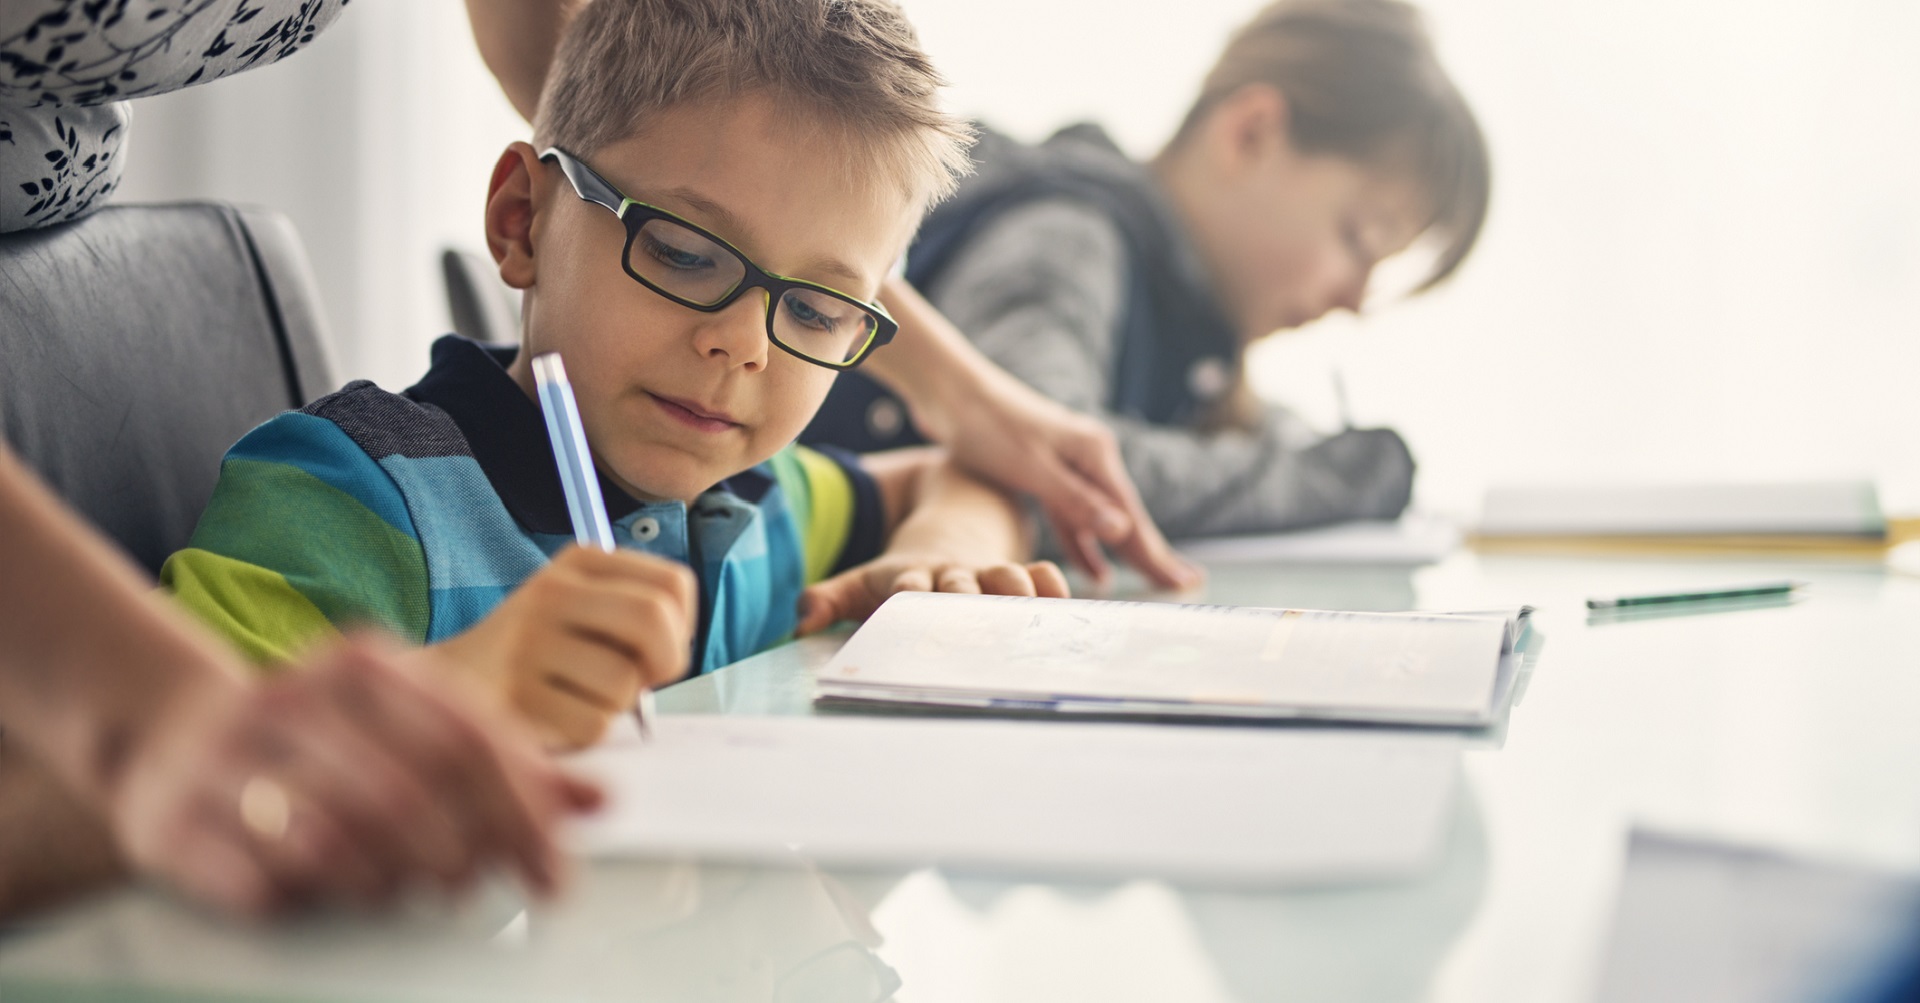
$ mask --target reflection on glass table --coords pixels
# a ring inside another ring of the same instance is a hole
[[[557,908],[529,911],[516,894],[497,886],[455,909],[422,904],[409,915],[373,920],[343,916],[310,918],[273,929],[248,928],[188,910],[151,893],[125,893],[93,908],[87,920],[26,941],[0,968],[0,997],[7,1000],[72,999],[78,984],[90,1000],[180,999],[462,1001],[662,999],[729,1003],[883,1002],[901,989],[901,977],[874,952],[879,942],[862,901],[831,876],[797,859],[785,866],[745,867],[674,861],[596,862],[582,874],[573,894]],[[898,878],[866,874],[861,880],[883,886]]]
[[[1430,870],[1408,881],[1276,892],[1190,888],[1144,878],[1098,883],[939,872],[746,866],[707,860],[597,861],[583,867],[571,899],[531,913],[498,889],[458,910],[366,922],[324,918],[268,932],[227,926],[147,890],[117,894],[0,941],[0,1000],[262,999],[420,1001],[867,998],[884,990],[906,1003],[1322,1000],[1335,1003],[1592,1003],[1634,829],[1680,832],[1915,877],[1920,867],[1920,580],[1875,565],[1764,560],[1601,560],[1460,554],[1434,566],[1386,575],[1251,566],[1217,569],[1201,601],[1307,607],[1482,609],[1528,602],[1552,644],[1496,741],[1470,741],[1446,845]],[[662,692],[663,714],[810,714],[811,669],[832,657],[844,634],[806,639]],[[1806,602],[1734,613],[1588,625],[1584,599],[1711,580],[1811,580]]]

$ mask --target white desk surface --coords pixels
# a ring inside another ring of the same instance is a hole
[[[1470,750],[1447,848],[1431,874],[1407,883],[1275,895],[1201,891],[1145,880],[1099,884],[1010,881],[929,871],[887,874],[672,861],[591,864],[560,907],[525,914],[510,892],[496,889],[460,910],[376,921],[318,919],[270,930],[247,930],[210,919],[151,891],[126,891],[0,936],[0,1000],[744,1000],[1061,1001],[1457,1001],[1461,1003],[1580,1003],[1591,998],[1630,827],[1641,825],[1920,873],[1920,580],[1864,564],[1763,561],[1613,561],[1459,555],[1423,569],[1217,567],[1207,601],[1303,607],[1461,609],[1533,603],[1548,643],[1509,725]],[[666,713],[807,714],[810,671],[833,653],[838,636],[792,644],[661,693]],[[1794,605],[1589,624],[1584,598],[1784,577],[1814,583]]]

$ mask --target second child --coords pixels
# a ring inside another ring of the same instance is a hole
[[[1427,236],[1438,249],[1421,291],[1449,278],[1472,250],[1487,210],[1490,184],[1487,149],[1475,118],[1439,64],[1417,11],[1398,0],[1280,0],[1263,9],[1230,40],[1176,133],[1152,162],[1131,161],[1096,125],[1074,126],[1033,147],[988,132],[975,151],[980,170],[929,216],[908,255],[908,278],[992,360],[1053,399],[1108,422],[1148,510],[1169,538],[1273,531],[1344,519],[1396,517],[1409,500],[1414,462],[1398,434],[1383,428],[1320,435],[1287,410],[1255,401],[1242,374],[1247,349],[1259,340],[1339,310],[1361,311],[1375,266]],[[857,376],[838,385],[807,437],[863,451],[920,441],[900,404]]]

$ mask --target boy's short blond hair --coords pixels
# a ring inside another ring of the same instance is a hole
[[[944,85],[901,8],[888,0],[589,0],[571,20],[549,73],[534,124],[539,144],[559,146],[583,158],[646,127],[649,118],[673,106],[711,102],[751,93],[765,93],[808,128],[819,130],[826,149],[847,150],[855,184],[894,185],[925,205],[951,194],[957,177],[969,170],[970,127],[941,108],[937,91]]]

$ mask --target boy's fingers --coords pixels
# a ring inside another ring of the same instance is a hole
[[[697,581],[689,568],[679,562],[638,551],[625,549],[608,552],[575,546],[563,551],[562,555],[575,554],[567,563],[591,578],[613,578],[653,587],[669,593],[684,607],[691,609],[697,604]]]
[[[609,646],[640,671],[643,681],[654,687],[682,678],[690,660],[694,612],[653,586],[624,582],[607,582],[597,585],[584,585],[568,595],[559,612],[569,630]]]
[[[977,575],[978,588],[983,592],[996,595],[1019,596],[1032,596],[1036,594],[1035,585],[1027,568],[1021,565],[1002,564],[983,569]]]
[[[1071,591],[1063,571],[1051,561],[1039,561],[1030,563],[1025,566],[1037,595],[1042,597],[1059,598],[1067,598],[1071,596]]]
[[[678,680],[686,674],[691,660],[691,622],[687,614],[657,602],[649,602],[640,607],[631,627],[636,633],[633,639],[641,652],[642,683],[649,688],[657,688]]]
[[[644,680],[634,658],[621,647],[611,646],[601,639],[576,632],[563,630],[546,642],[546,649],[539,657],[539,664],[546,666],[546,673],[565,679],[573,689],[601,710],[616,713],[633,705]]]
[[[795,634],[804,635],[823,630],[844,619],[854,618],[849,611],[854,605],[852,594],[865,591],[862,572],[857,568],[817,583],[802,592],[800,618]]]
[[[519,706],[538,732],[544,745],[551,749],[570,751],[588,746],[599,740],[618,713],[600,707],[561,685],[530,686],[521,694]]]
[[[974,569],[963,567],[951,567],[941,570],[935,579],[936,590],[943,593],[980,594],[984,589]]]
[[[891,581],[888,591],[889,595],[901,592],[934,592],[934,582],[932,570],[922,567],[916,567],[899,572]],[[861,619],[879,605],[875,603],[862,614]]]

